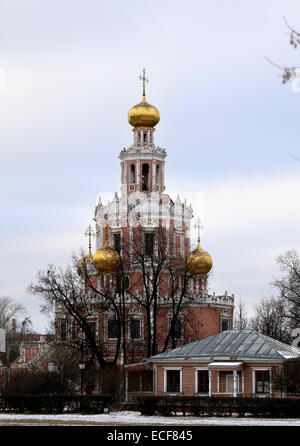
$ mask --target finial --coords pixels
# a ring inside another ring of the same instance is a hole
[[[143,70],[143,76],[140,75],[139,78],[143,83],[143,96],[145,96],[145,83],[150,81],[145,77],[145,67]]]
[[[200,243],[200,229],[203,229],[203,226],[202,226],[200,218],[198,216],[197,222],[196,222],[194,227],[198,229],[198,247]]]
[[[94,235],[96,235],[91,226],[90,224],[84,234],[85,236],[89,237],[89,254],[91,254],[91,238],[96,236]]]
[[[109,228],[108,223],[104,229],[104,244],[107,245],[108,245],[108,232]]]

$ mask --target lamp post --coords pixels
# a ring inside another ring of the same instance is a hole
[[[83,387],[83,372],[85,368],[85,364],[86,365],[84,361],[80,361],[78,365],[79,365],[80,373],[80,388],[81,400],[80,405],[82,410],[82,403]]]

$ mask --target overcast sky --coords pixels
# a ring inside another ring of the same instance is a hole
[[[261,298],[277,293],[269,283],[281,273],[276,264],[276,257],[290,249],[299,250],[300,244],[300,166],[299,125],[300,94],[292,84],[282,85],[279,71],[267,61],[266,56],[280,66],[300,65],[300,52],[289,46],[289,34],[283,15],[292,27],[300,30],[300,3],[296,0],[217,0],[159,1],[43,0],[0,0],[0,182],[1,218],[0,295],[9,296],[26,307],[26,315],[31,316],[34,330],[42,332],[48,327],[47,318],[40,314],[40,300],[27,294],[26,287],[35,280],[37,272],[51,264],[64,266],[70,263],[71,254],[88,245],[84,233],[92,218],[98,198],[111,199],[120,186],[119,152],[132,143],[132,132],[127,120],[128,109],[141,100],[141,86],[138,77],[145,66],[148,73],[147,100],[159,108],[162,117],[155,134],[157,145],[166,149],[166,191],[175,199],[177,194],[191,202],[196,216],[200,216],[203,226],[202,247],[213,255],[214,268],[210,286],[217,294],[234,293],[237,299],[244,299],[251,313]]]

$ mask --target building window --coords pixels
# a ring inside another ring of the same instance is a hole
[[[221,332],[226,331],[231,329],[231,317],[229,312],[225,311],[224,310],[221,314],[220,319],[220,330]]]
[[[146,163],[142,165],[142,190],[149,190],[149,164]]]
[[[152,392],[153,388],[153,375],[151,371],[137,371],[139,372],[133,371],[135,372],[128,372],[128,391],[131,392]]]
[[[154,255],[153,254],[154,248],[154,234],[152,233],[145,233],[145,255],[150,256]]]
[[[157,165],[156,168],[156,185],[159,185],[160,183],[160,165]]]
[[[229,325],[229,320],[223,319],[221,321],[221,331],[225,331],[229,330],[230,324]]]
[[[197,392],[200,393],[208,393],[209,391],[209,383],[208,370],[198,370],[198,387]]]
[[[132,164],[130,166],[130,184],[134,184],[135,182],[135,166],[136,165]]]
[[[96,322],[87,322],[87,324],[89,328],[89,330],[93,339],[96,340]],[[88,341],[88,337],[86,332],[86,341]]]
[[[118,234],[113,234],[114,248],[114,249],[120,253],[121,243],[121,236],[118,232]]]
[[[65,341],[67,337],[67,329],[66,322],[65,320],[61,320],[60,325],[60,337],[61,341]]]
[[[141,320],[136,318],[131,318],[129,321],[129,331],[130,339],[140,339],[141,337]]]
[[[107,335],[108,339],[117,339],[119,335],[119,325],[117,320],[113,318],[109,318],[107,322]]]
[[[147,140],[147,134],[145,133],[143,134],[144,142],[148,141]]]
[[[270,374],[269,370],[265,370],[261,371],[256,371],[255,376],[255,381],[256,385],[255,392],[258,393],[270,393]]]
[[[166,391],[169,393],[179,393],[181,389],[180,390],[181,376],[181,371],[179,370],[167,370],[166,372],[167,386]]]
[[[127,275],[124,279],[123,286],[124,286],[124,290],[128,291],[127,290],[129,289],[130,285],[130,280],[128,276]]]

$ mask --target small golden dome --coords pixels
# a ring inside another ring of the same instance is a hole
[[[187,260],[187,267],[189,272],[194,275],[198,277],[206,277],[212,267],[212,259],[209,253],[203,250],[200,245],[200,241],[198,239],[198,244],[197,248],[188,255]]]
[[[142,101],[138,104],[131,108],[128,114],[128,120],[130,124],[134,127],[153,128],[160,120],[160,113],[158,109],[150,104],[146,100],[145,95],[143,95]]]
[[[77,271],[80,276],[82,272],[82,266],[85,262],[86,266],[88,263],[93,261],[93,255],[91,251],[91,249],[89,249],[88,255],[84,257],[78,262]]]
[[[105,274],[114,274],[117,272],[120,262],[120,257],[118,252],[110,247],[107,238],[103,247],[96,251],[93,259],[94,261],[94,265],[98,273]]]

